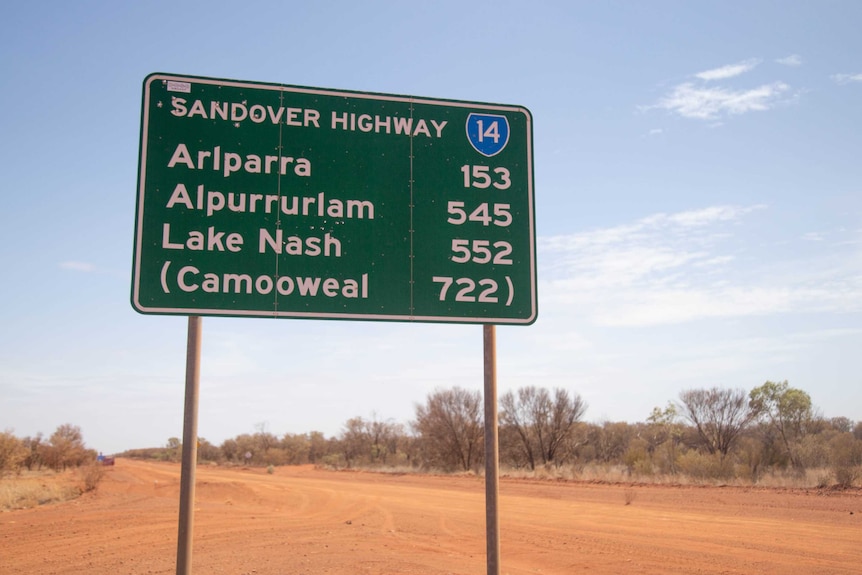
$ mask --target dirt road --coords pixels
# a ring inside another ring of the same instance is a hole
[[[859,491],[839,492],[737,488],[600,485],[503,479],[501,483],[501,573],[513,575],[542,574],[862,574],[862,496]],[[306,467],[280,467],[271,475],[262,470],[198,467],[192,573],[232,575],[407,574],[439,575],[485,573],[484,482],[477,477],[436,477],[324,471]],[[175,574],[180,465],[120,460],[108,473],[97,491],[71,502],[0,514],[0,575],[74,575]]]

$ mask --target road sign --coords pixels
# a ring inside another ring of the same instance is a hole
[[[518,324],[532,324],[537,313],[531,114],[523,107],[152,73],[144,80],[132,291],[132,306],[141,313],[165,314]]]

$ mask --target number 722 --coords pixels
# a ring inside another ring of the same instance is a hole
[[[456,278],[441,276],[434,276],[431,281],[441,284],[439,296],[439,301],[446,301],[450,288],[453,284],[459,288],[455,292],[454,300],[458,302],[473,303],[499,303],[499,298],[497,294],[499,290],[499,285],[497,281],[489,278],[481,279],[477,281],[470,278]],[[505,276],[509,293],[505,305],[510,306],[514,297],[514,287],[510,276]]]

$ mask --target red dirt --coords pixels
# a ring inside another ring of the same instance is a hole
[[[862,495],[858,492],[745,488],[604,485],[567,482],[502,479],[500,488],[501,574],[719,574],[862,574]],[[233,575],[404,574],[440,575],[485,573],[484,479],[475,477],[423,476],[324,471],[306,467],[281,467],[271,475],[260,469],[229,469],[201,466],[197,474],[192,573]],[[0,574],[55,575],[175,574],[180,466],[119,459],[96,490],[75,501],[0,514]]]

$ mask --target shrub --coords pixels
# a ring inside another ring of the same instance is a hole
[[[734,478],[734,467],[732,463],[729,459],[723,459],[717,454],[705,454],[692,450],[680,456],[678,460],[678,466],[682,473],[687,475],[693,479],[703,481],[719,479],[725,480]]]
[[[105,472],[104,466],[99,462],[93,462],[80,467],[81,483],[81,492],[89,492],[95,490],[104,476]]]
[[[851,433],[843,433],[833,438],[830,442],[831,458],[833,466],[833,472],[838,485],[843,488],[849,488],[862,477],[862,441],[856,438]]]
[[[839,466],[835,468],[834,473],[837,484],[840,488],[847,489],[853,486],[862,476],[862,467],[858,466]]]
[[[652,462],[647,449],[648,445],[643,439],[638,438],[631,441],[630,445],[623,455],[623,461],[627,468],[629,473],[639,476],[644,475],[649,476],[653,474]]]
[[[15,473],[19,471],[23,463],[29,452],[20,440],[13,435],[11,431],[5,431],[0,434],[0,477],[7,473]]]

